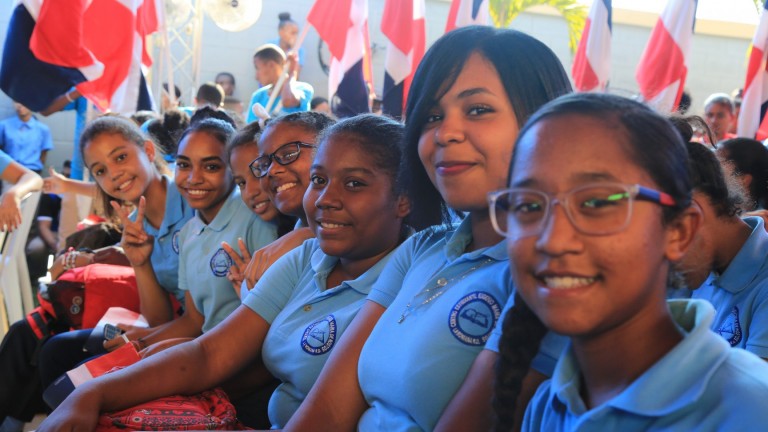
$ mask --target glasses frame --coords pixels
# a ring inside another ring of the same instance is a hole
[[[638,184],[628,184],[608,182],[599,182],[580,186],[560,194],[554,195],[548,194],[538,190],[529,188],[507,188],[495,191],[489,192],[487,196],[490,216],[493,228],[499,234],[505,237],[510,237],[509,233],[502,230],[497,219],[495,208],[499,198],[514,191],[533,193],[544,197],[544,214],[538,227],[530,233],[515,237],[517,239],[539,235],[546,225],[555,204],[561,204],[570,223],[580,234],[591,235],[609,235],[623,231],[628,226],[631,219],[633,200],[639,200],[648,201],[666,207],[673,207],[677,205],[673,197],[666,193],[642,186]],[[594,187],[615,187],[624,189],[629,197],[627,217],[622,227],[612,230],[597,232],[589,232],[578,226],[568,204],[568,200],[577,192]]]
[[[267,155],[260,156],[249,163],[249,169],[256,178],[261,178],[267,175],[273,161],[274,161],[283,166],[289,165],[297,160],[301,153],[301,148],[316,148],[317,146],[313,143],[307,143],[300,141],[293,141],[281,145],[275,152]],[[286,161],[281,160],[277,155],[280,152],[287,147],[287,146],[296,145],[296,158]],[[266,159],[268,162],[262,173],[260,168],[257,166],[259,160]]]

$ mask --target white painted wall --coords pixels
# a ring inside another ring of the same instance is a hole
[[[213,80],[217,72],[225,70],[233,73],[237,80],[237,95],[246,102],[257,87],[252,66],[252,54],[255,48],[277,35],[278,13],[288,10],[297,22],[303,23],[314,0],[263,0],[263,10],[259,22],[243,32],[232,33],[221,30],[207,17],[204,23],[201,79]],[[687,85],[693,97],[694,110],[701,113],[703,100],[713,92],[729,92],[743,84],[747,60],[747,51],[750,41],[745,37],[726,37],[697,34],[694,40]],[[634,73],[650,32],[650,27],[614,23],[613,41],[613,77],[611,85],[614,91],[629,95],[637,91]],[[535,36],[550,46],[570,72],[572,56],[568,48],[567,30],[564,20],[558,16],[539,13],[524,13],[513,22],[511,27]],[[49,156],[49,163],[57,165],[72,153],[74,113],[58,113],[41,120],[50,126],[53,134],[55,149]],[[383,69],[386,41],[379,29],[384,0],[369,0],[369,18],[370,38],[373,45],[373,61],[375,85],[380,92],[383,81]],[[318,38],[315,30],[310,30],[305,42],[306,62],[301,78],[314,86],[317,95],[327,96],[327,81],[318,64]],[[449,5],[448,0],[426,0],[428,42],[431,43],[443,33]],[[0,8],[0,41],[4,41],[11,9],[7,4]],[[0,117],[13,115],[11,101],[0,93]],[[184,94],[185,101],[189,101],[189,94]]]

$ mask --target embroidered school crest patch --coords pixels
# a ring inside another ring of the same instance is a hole
[[[448,324],[451,332],[459,341],[467,345],[480,346],[486,343],[501,313],[501,308],[498,302],[494,297],[487,293],[478,291],[468,294],[457,302],[450,311]]]
[[[742,330],[740,324],[738,307],[734,306],[731,312],[722,324],[716,330],[731,346],[735,346],[740,343],[742,336]]]
[[[172,248],[174,252],[178,255],[180,250],[179,247],[179,238],[180,230],[178,230],[173,233],[172,238]]]
[[[222,277],[226,276],[230,268],[234,263],[230,256],[226,252],[223,248],[219,248],[216,253],[215,252],[210,261],[210,267],[213,274],[218,277]]]
[[[308,326],[302,336],[301,343],[302,349],[306,352],[312,355],[321,355],[327,353],[333,346],[337,337],[336,333],[337,327],[334,315],[328,315],[322,319],[313,323]]]

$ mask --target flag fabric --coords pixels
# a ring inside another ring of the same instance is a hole
[[[752,41],[752,46],[747,71],[737,129],[738,136],[745,137],[754,137],[759,140],[764,140],[768,138],[768,118],[765,114],[768,109],[768,72],[767,68],[768,50],[768,0],[764,4],[759,23]]]
[[[490,23],[489,6],[489,0],[452,0],[445,30],[446,33],[456,28],[472,25],[487,25]]]
[[[383,113],[396,118],[401,118],[404,111],[406,101],[412,78],[425,51],[425,7],[424,0],[387,0],[385,4],[381,27],[382,32],[388,39],[387,52],[385,62],[385,74],[382,99],[383,103]]]
[[[594,0],[584,27],[572,68],[572,74],[576,89],[583,92],[592,91],[602,91],[606,89],[610,77],[611,65],[610,59],[611,53],[612,25],[612,7],[611,0]]]
[[[368,0],[316,0],[307,17],[308,22],[316,29],[321,38],[327,45],[331,54],[329,77],[329,93],[332,110],[337,117],[343,118],[370,111],[369,100],[369,91],[372,87],[370,47],[368,32]]]
[[[141,69],[152,64],[145,47],[145,37],[159,29],[163,21],[161,0],[22,0],[14,10],[9,27],[0,74],[0,86],[9,96],[36,111],[44,109],[56,98],[74,86],[101,111],[111,111],[126,114],[141,109],[151,109],[152,101]]]
[[[669,0],[652,32],[651,36],[638,65],[636,72],[636,77],[643,99],[650,105],[662,112],[669,112],[674,111],[678,104],[683,91],[687,72],[687,64],[693,37],[697,4],[697,0]]]

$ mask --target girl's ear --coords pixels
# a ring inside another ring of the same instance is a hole
[[[667,233],[666,246],[665,250],[667,259],[673,262],[677,262],[681,260],[690,247],[702,223],[702,211],[698,204],[694,201],[684,212],[667,225]]]
[[[398,197],[396,205],[397,205],[397,217],[401,218],[405,218],[409,214],[411,210],[411,205],[410,201],[407,196],[403,194]]]
[[[150,162],[154,162],[155,158],[155,154],[156,152],[154,144],[151,141],[147,140],[144,143],[144,150],[148,157],[150,161]]]

